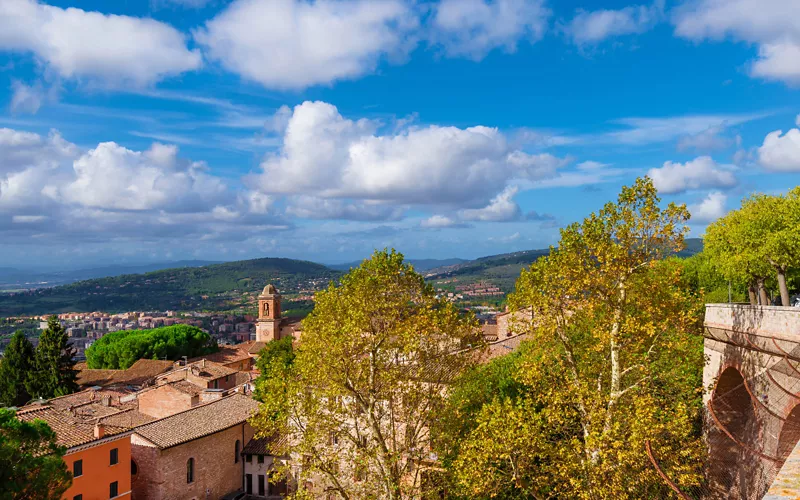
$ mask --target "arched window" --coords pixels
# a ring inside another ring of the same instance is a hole
[[[235,445],[235,463],[239,463],[240,457],[241,448],[241,444],[239,440],[236,440]]]
[[[189,458],[187,462],[187,483],[192,483],[194,480],[194,458]]]

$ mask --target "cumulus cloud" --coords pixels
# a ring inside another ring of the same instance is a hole
[[[177,157],[177,147],[155,144],[145,152],[132,151],[113,142],[106,142],[83,154],[73,164],[76,179],[61,189],[61,193],[66,201],[82,206],[121,210],[148,210],[170,207],[182,210],[200,210],[222,196],[228,188],[218,179],[207,174],[205,164],[182,161]]]
[[[408,3],[400,0],[349,0],[340,2],[289,0],[236,0],[194,34],[195,40],[204,47],[208,56],[228,70],[270,88],[287,89],[301,89],[309,86],[358,77],[373,70],[382,57],[401,55],[409,48],[407,38],[418,22]]]
[[[794,172],[800,172],[800,129],[794,128],[783,134],[781,130],[774,131],[768,134],[765,138],[762,146],[758,148],[758,158],[759,162],[764,168],[775,171]]]
[[[431,41],[443,47],[449,56],[464,56],[477,60],[481,59],[494,49],[500,48],[508,52],[514,52],[520,40],[525,40],[532,43],[542,38],[546,30],[551,13],[543,0],[441,0],[436,7],[431,28]]]
[[[218,178],[210,174],[204,164],[179,157],[177,146],[156,143],[145,151],[133,151],[113,142],[101,143],[87,151],[67,141],[55,130],[47,136],[9,129],[0,129],[0,227],[4,242],[27,243],[35,234],[39,241],[54,243],[69,241],[79,234],[82,243],[120,241],[135,236],[136,242],[192,237],[232,241],[258,229],[280,230],[290,226],[281,216],[271,212],[272,199],[263,193],[243,191],[236,195]]]
[[[710,156],[702,156],[685,163],[665,162],[662,167],[650,169],[647,175],[652,179],[655,186],[660,192],[668,194],[683,192],[689,190],[709,188],[730,188],[737,184],[736,177],[729,167],[724,167],[718,164]]]
[[[460,211],[460,216],[465,220],[473,221],[496,222],[506,222],[522,219],[522,213],[519,206],[513,198],[519,190],[516,186],[510,186],[491,200],[491,201],[486,207],[478,209],[468,209]]]
[[[629,6],[618,10],[604,10],[589,11],[579,10],[575,16],[564,29],[568,37],[577,45],[596,44],[608,38],[616,36],[644,33],[653,27],[663,16],[663,0],[659,0],[652,5]]]
[[[800,17],[792,14],[797,8],[796,3],[783,0],[700,0],[687,3],[675,11],[674,20],[676,34],[695,41],[731,38],[757,44],[759,48],[759,57],[751,66],[750,71],[752,76],[794,84],[800,84]]]
[[[711,191],[704,199],[698,203],[694,204],[688,206],[692,222],[709,223],[725,215],[726,211],[725,205],[727,200],[727,196],[719,191]]]
[[[64,9],[44,4],[34,0],[4,0],[0,5],[0,50],[32,53],[49,68],[64,78],[76,78],[113,86],[146,86],[167,77],[196,69],[201,66],[202,60],[199,50],[188,50],[184,34],[169,25],[152,19],[105,14],[73,8]]]
[[[343,117],[333,105],[322,102],[306,102],[295,107],[278,152],[268,155],[260,165],[264,172],[249,181],[264,193],[306,194],[324,198],[338,198],[379,201],[403,205],[446,205],[458,208],[473,208],[484,206],[514,179],[534,180],[553,176],[563,161],[549,154],[533,155],[512,148],[503,134],[494,128],[479,126],[466,128],[431,126],[408,128],[399,132],[379,133],[380,124],[369,120],[351,120]]]

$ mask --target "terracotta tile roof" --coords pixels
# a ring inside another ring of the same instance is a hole
[[[79,369],[77,381],[80,386],[107,386],[116,384],[140,386],[145,384],[157,376],[173,367],[173,361],[141,359],[138,360],[126,370],[88,369],[85,363],[76,364],[76,369]]]
[[[239,394],[234,394],[212,402],[201,405],[137,428],[135,433],[151,442],[161,449],[172,447],[192,440],[207,436],[245,422],[258,408],[258,403],[249,397]]]
[[[196,396],[203,392],[203,388],[200,387],[190,382],[183,380],[168,383],[172,387],[180,391],[192,396]]]
[[[235,345],[221,346],[217,352],[198,357],[192,358],[188,360],[191,363],[205,359],[209,361],[225,365],[231,363],[251,358],[252,357],[249,352],[250,342]]]
[[[265,456],[274,455],[272,448],[278,446],[283,446],[287,443],[285,437],[278,438],[274,437],[253,438],[246,444],[242,451],[242,455],[260,455]]]
[[[205,361],[204,363],[200,362],[188,365],[190,370],[192,370],[193,375],[212,380],[218,379],[226,376],[235,374],[239,371],[220,364],[209,361]]]
[[[521,343],[529,337],[526,333],[520,334],[493,342],[488,345],[488,349],[481,360],[483,362],[487,362],[493,359],[513,352],[519,348]]]
[[[104,437],[120,434],[130,430],[136,426],[152,421],[152,418],[138,412],[138,406],[135,398],[128,399],[124,396],[131,396],[132,392],[109,391],[105,390],[95,391],[90,389],[59,398],[55,398],[45,403],[27,405],[18,410],[17,415],[21,420],[30,421],[37,419],[45,420],[56,433],[58,444],[70,448],[90,443],[97,440],[94,436],[95,423],[102,423],[104,427]]]
[[[251,346],[249,346],[248,351],[250,354],[257,355],[261,352],[266,345],[266,342],[260,341],[253,341],[247,343]]]

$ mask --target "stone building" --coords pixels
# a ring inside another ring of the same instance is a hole
[[[281,335],[281,297],[274,286],[269,283],[258,297],[259,310],[259,314],[256,325],[256,342],[266,342],[280,339]]]
[[[278,467],[284,466],[288,463],[289,457],[277,457],[269,449],[274,440],[267,438],[251,439],[244,448],[242,452],[244,463],[244,490],[249,496],[257,498],[279,498],[297,490],[297,485],[290,473],[283,479],[278,480],[272,467],[278,463]]]
[[[239,394],[234,394],[210,403],[204,404],[137,428],[131,436],[132,474],[132,498],[146,500],[168,500],[217,499],[241,489],[245,464],[240,452],[255,434],[246,420],[257,410],[258,403],[250,398]]]
[[[66,396],[52,399],[44,403],[27,405],[18,410],[17,417],[23,421],[44,420],[56,434],[58,444],[66,448],[64,459],[68,469],[74,476],[72,484],[61,498],[72,500],[131,498],[131,448],[130,435],[134,427],[154,420],[138,412],[134,392],[117,389],[90,389]]]

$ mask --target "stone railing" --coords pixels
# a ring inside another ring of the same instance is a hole
[[[797,341],[800,340],[800,307],[762,306],[753,306],[746,304],[706,304],[704,324],[706,328],[714,328],[736,332],[748,333],[760,336]]]

